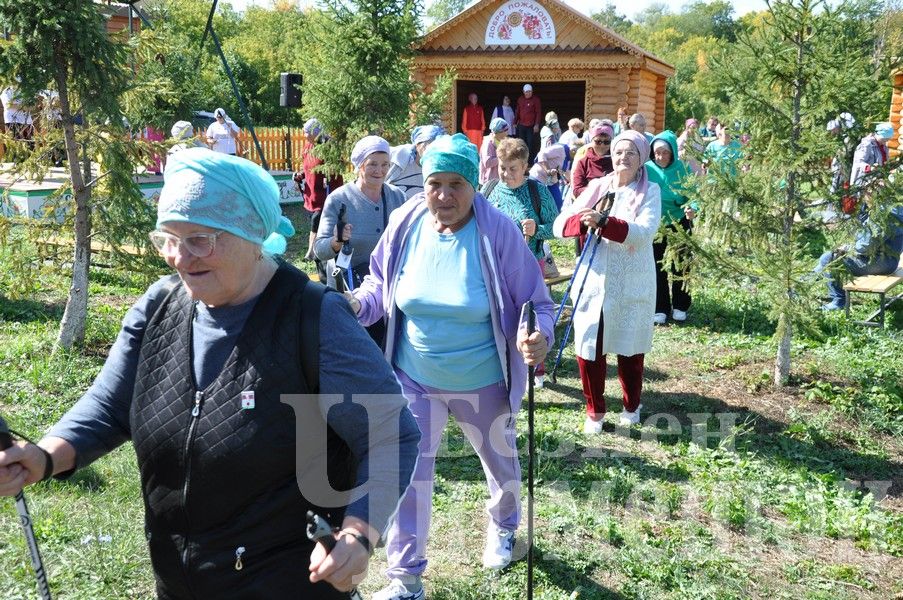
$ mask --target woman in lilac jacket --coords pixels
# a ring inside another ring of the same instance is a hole
[[[392,213],[387,229],[371,255],[370,274],[348,300],[364,326],[387,317],[386,357],[393,366],[423,435],[413,482],[401,500],[398,515],[387,536],[388,587],[374,595],[373,600],[422,599],[421,575],[426,567],[426,548],[436,455],[449,414],[453,414],[482,461],[491,497],[486,507],[490,517],[483,562],[485,567],[499,569],[509,564],[520,513],[520,474],[514,424],[527,383],[527,365],[540,364],[553,340],[553,304],[520,231],[511,220],[476,193],[479,166],[477,150],[462,134],[438,137],[422,158],[426,190]],[[521,306],[530,299],[535,305],[537,332],[528,337],[521,323]]]

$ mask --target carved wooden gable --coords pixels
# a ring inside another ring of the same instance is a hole
[[[600,52],[645,57],[650,55],[617,34],[605,28],[558,0],[488,0],[478,2],[426,35],[417,46],[418,51],[429,54],[484,51],[501,52]]]

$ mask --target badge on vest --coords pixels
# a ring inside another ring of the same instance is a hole
[[[242,410],[253,409],[255,408],[255,391],[242,391],[241,394],[241,406]]]

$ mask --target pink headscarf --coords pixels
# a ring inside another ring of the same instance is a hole
[[[640,164],[637,175],[634,197],[630,202],[628,209],[635,217],[648,189],[649,182],[645,164],[649,156],[650,148],[649,142],[643,134],[633,130],[625,130],[613,139],[611,146],[612,156],[618,143],[625,140],[631,142],[639,153],[639,160]],[[615,188],[615,172],[604,177],[593,180],[574,202],[579,208],[594,207],[611,190]]]
[[[590,129],[590,139],[594,138],[601,135],[606,134],[610,137],[614,136],[613,135],[613,129],[612,127],[602,123],[600,123]]]

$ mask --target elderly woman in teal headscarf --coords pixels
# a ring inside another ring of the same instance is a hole
[[[125,316],[120,334],[93,386],[38,444],[21,443],[0,454],[0,495],[12,495],[24,485],[53,476],[63,478],[129,440],[135,445],[145,508],[145,527],[159,598],[296,597],[323,599],[349,598],[353,578],[366,570],[369,552],[387,523],[412,472],[419,436],[391,371],[338,294],[321,294],[305,275],[277,257],[294,230],[280,212],[278,186],[267,172],[249,161],[204,149],[188,149],[171,156],[160,197],[156,230],[149,235],[164,259],[178,274],[156,282]],[[329,558],[304,535],[306,510],[318,511],[341,529]],[[317,389],[324,394],[382,394],[364,410],[348,401],[333,405],[319,399],[287,404],[288,395],[314,393]],[[350,504],[340,495],[327,495],[333,477],[349,485],[365,481],[370,493]],[[327,472],[326,447],[343,467],[318,478],[297,466],[321,465]],[[370,465],[359,472],[351,464]]]
[[[422,434],[419,457],[412,485],[407,489],[386,540],[389,585],[372,596],[372,600],[423,599],[422,575],[427,566],[427,547],[436,456],[450,413],[462,428],[482,463],[490,496],[486,506],[489,519],[482,563],[488,568],[501,569],[509,563],[520,518],[520,471],[516,442],[515,419],[527,386],[528,367],[541,363],[554,336],[553,305],[540,271],[519,230],[509,217],[490,205],[478,191],[478,149],[462,134],[438,137],[423,156],[425,190],[391,215],[388,228],[371,255],[370,274],[348,300],[364,325],[386,318],[388,322],[385,355],[395,370]],[[532,299],[536,314],[536,332],[529,337],[520,320],[522,306]]]
[[[697,205],[689,201],[682,188],[685,180],[693,174],[692,169],[679,158],[677,139],[673,131],[667,130],[656,135],[652,141],[652,156],[646,165],[649,180],[659,185],[661,192],[661,221],[658,234],[653,244],[656,273],[656,306],[653,320],[656,325],[666,324],[669,313],[674,321],[680,322],[685,321],[692,300],[685,283],[689,258],[689,253],[685,244],[681,244],[681,252],[676,258],[677,262],[667,266],[663,265],[669,237],[674,236],[679,228],[689,234],[692,230],[692,221],[696,215]]]

